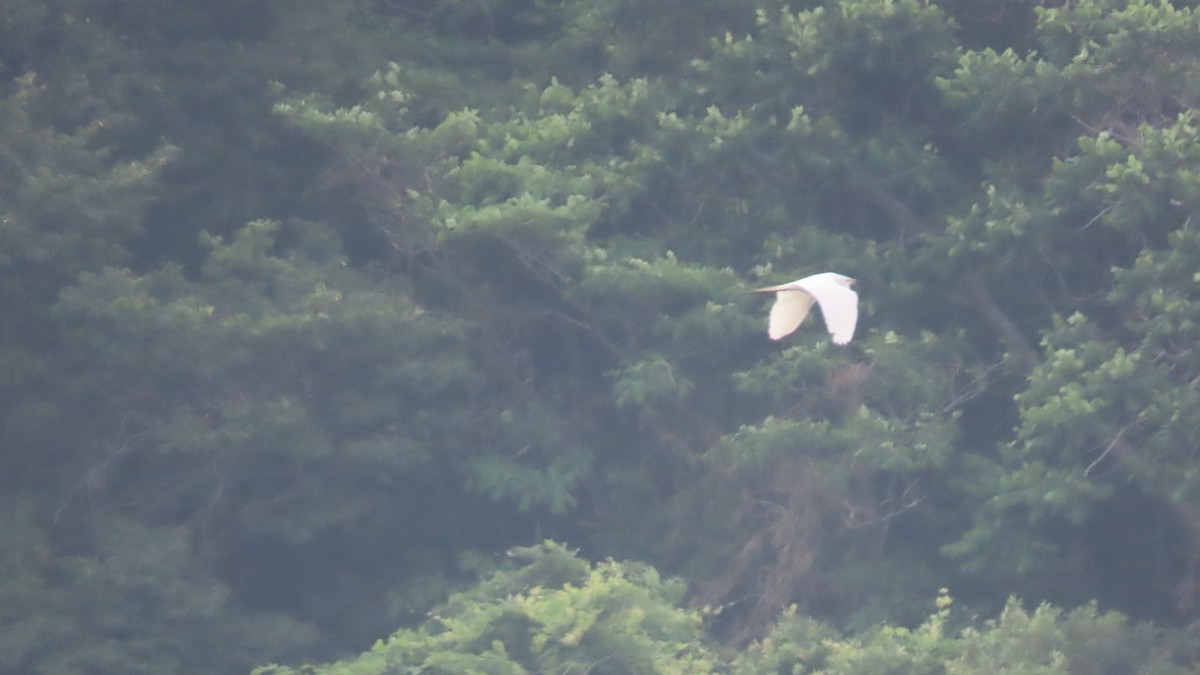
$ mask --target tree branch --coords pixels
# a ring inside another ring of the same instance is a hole
[[[1030,369],[1038,362],[1038,353],[1011,319],[1007,316],[977,274],[968,274],[961,281],[962,296],[979,312],[984,322],[990,325],[1015,361],[1014,365],[1024,372]],[[909,207],[880,186],[871,181],[852,174],[851,178],[865,193],[867,200],[882,211],[900,227],[932,234],[940,234],[942,229],[913,212]]]

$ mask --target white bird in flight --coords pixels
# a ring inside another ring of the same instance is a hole
[[[858,314],[858,295],[851,287],[857,280],[832,272],[826,272],[809,276],[789,283],[752,290],[756,293],[776,292],[776,299],[770,313],[768,335],[773,340],[778,340],[795,331],[810,311],[814,301],[819,305],[828,331],[834,344],[843,345],[849,343],[855,330]]]

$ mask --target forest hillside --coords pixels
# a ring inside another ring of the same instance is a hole
[[[0,22],[0,672],[46,675],[204,673],[1193,673],[1200,660],[1200,252],[1200,86],[1200,14],[1185,0],[658,0],[175,0],[5,0]],[[774,342],[765,331],[771,299],[746,291],[830,270],[858,279],[860,320],[850,345],[833,345],[816,310],[795,334]]]

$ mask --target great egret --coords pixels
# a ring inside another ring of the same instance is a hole
[[[789,283],[752,290],[756,293],[776,292],[776,299],[770,313],[768,335],[773,340],[778,340],[795,331],[810,311],[814,301],[819,305],[828,331],[834,344],[843,345],[849,343],[855,330],[858,313],[858,295],[851,287],[857,280],[837,273],[825,272],[806,277]]]

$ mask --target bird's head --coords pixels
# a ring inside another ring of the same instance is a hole
[[[856,279],[843,275],[835,273],[830,273],[835,282],[844,287],[849,288],[853,286],[857,283]]]

